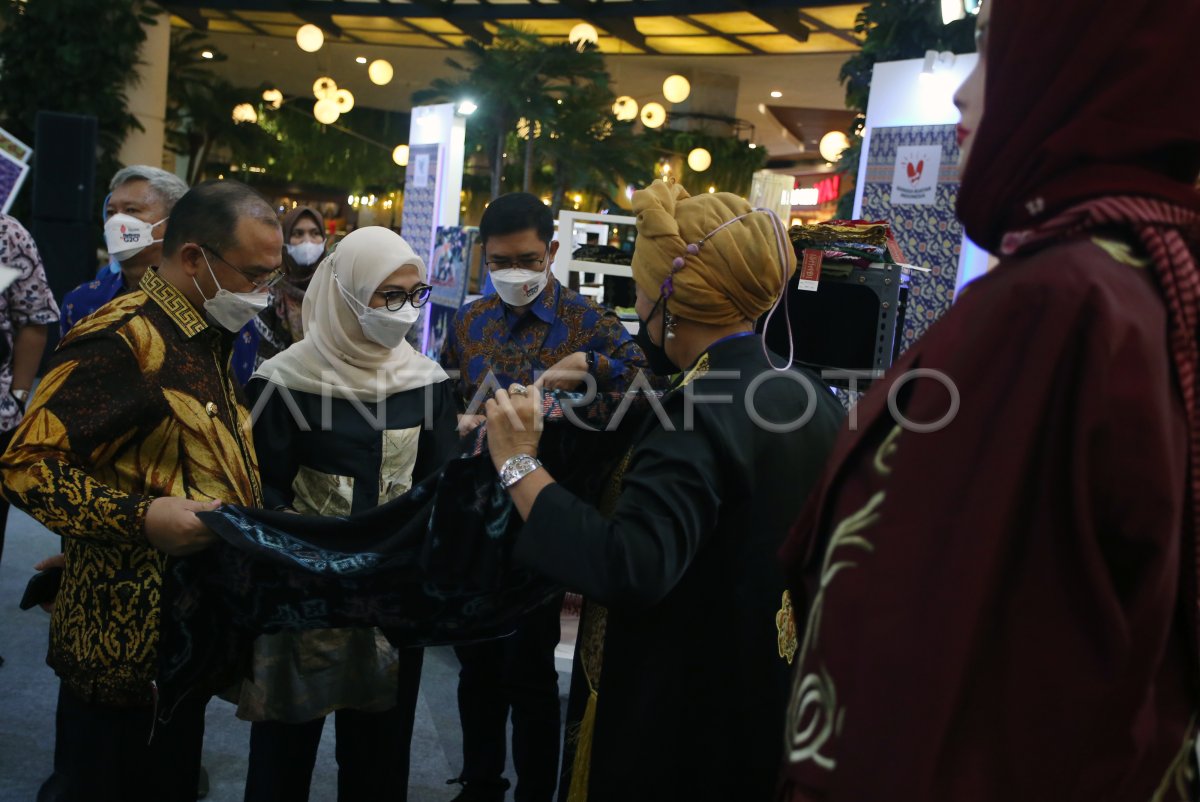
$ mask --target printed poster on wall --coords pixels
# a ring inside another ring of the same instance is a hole
[[[431,296],[431,303],[455,309],[461,305],[466,293],[473,246],[476,240],[478,228],[453,226],[455,227],[437,227],[433,255],[429,265],[428,281],[433,289]]]
[[[892,185],[892,205],[936,205],[942,154],[942,146],[901,146],[896,149],[896,157]]]
[[[424,165],[424,184],[417,185],[417,170],[410,167],[406,172],[401,234],[427,266],[431,263],[431,250],[437,213],[437,163],[439,146],[435,144],[412,146],[410,153],[410,165],[421,159]]]
[[[962,241],[962,227],[955,215],[959,184],[959,161],[961,153],[956,142],[956,124],[929,126],[875,128],[870,133],[866,177],[863,189],[862,217],[868,220],[887,220],[901,250],[910,262],[932,271],[912,273],[902,336],[902,349],[906,349],[949,309],[953,300]],[[920,194],[930,186],[928,197]]]

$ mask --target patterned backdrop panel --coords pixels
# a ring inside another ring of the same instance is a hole
[[[428,267],[431,261],[435,222],[437,217],[439,166],[439,145],[413,145],[410,150],[409,166],[406,175],[401,234]]]
[[[932,323],[949,309],[954,296],[963,232],[955,213],[960,177],[956,125],[874,128],[871,134],[862,211],[863,219],[888,221],[908,263],[931,269],[931,273],[914,272],[911,279],[909,299],[902,339],[902,349],[906,349],[929,328]],[[940,148],[940,164],[929,204],[893,202],[893,195],[917,181],[920,163],[910,166],[906,160],[913,148]]]

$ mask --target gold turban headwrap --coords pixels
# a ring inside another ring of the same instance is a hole
[[[634,193],[632,201],[638,232],[632,264],[633,279],[645,295],[657,300],[664,280],[671,274],[673,291],[668,302],[671,312],[685,319],[713,325],[727,325],[758,318],[775,304],[784,282],[795,272],[796,259],[786,232],[782,232],[786,262],[781,270],[776,224],[768,213],[754,213],[716,233],[693,254],[688,252],[688,245],[697,243],[725,223],[753,211],[747,200],[730,193],[709,193],[692,198],[680,184],[657,181],[648,188]],[[672,274],[674,259],[684,257],[684,266]]]

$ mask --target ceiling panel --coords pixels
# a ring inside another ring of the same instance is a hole
[[[418,33],[389,33],[373,31],[357,31],[353,34],[358,38],[367,43],[408,47],[444,47],[438,40],[429,35]]]
[[[749,54],[750,50],[726,39],[714,36],[681,36],[671,37],[664,36],[660,37],[647,37],[646,42],[649,48],[665,54],[687,54],[691,55],[706,54]]]
[[[707,33],[703,29],[689,23],[677,17],[636,17],[633,22],[639,32],[647,36],[668,36],[697,35]]]
[[[333,15],[332,19],[335,25],[347,30],[370,30],[400,32],[410,32],[414,30],[401,20],[387,17],[348,15]]]
[[[438,18],[427,18],[411,17],[405,19],[405,23],[423,31],[436,34],[461,34],[462,32],[457,26],[446,20]],[[462,37],[464,41],[468,37]]]
[[[841,30],[852,31],[856,24],[856,16],[862,8],[862,3],[852,5],[843,5],[808,8],[799,9],[804,13]]]
[[[747,12],[733,12],[731,13],[703,14],[692,14],[689,18],[721,32],[731,34],[754,33],[777,33],[776,29],[770,24]]]
[[[800,42],[792,37],[781,34],[740,36],[739,39],[768,53],[789,54],[836,52],[851,52],[857,50],[856,46],[837,35],[819,32],[813,32],[805,42]]]
[[[274,37],[292,39],[298,27],[308,21],[319,21],[323,13],[346,34],[343,40],[410,47],[461,47],[467,40],[467,31],[486,29],[494,34],[501,23],[529,30],[548,41],[561,42],[582,19],[555,0],[456,0],[449,2],[398,0],[240,0],[255,10],[236,10],[239,0],[219,0],[221,8],[232,7],[229,13],[205,6],[205,0],[164,0],[167,9],[185,14],[172,16],[173,26],[192,27],[188,20],[203,16],[214,32],[252,33],[255,27]],[[590,21],[601,33],[598,49],[607,54],[745,55],[757,52],[781,55],[852,51],[856,46],[835,32],[851,33],[863,2],[842,3],[830,2],[818,6],[793,8],[835,31],[815,29],[807,42],[801,44],[746,9],[745,0],[731,0],[727,5],[713,0],[637,0],[606,0]],[[631,22],[646,44],[631,45],[612,33],[622,29],[611,15],[622,5],[643,15],[621,15],[625,26]],[[779,8],[779,3],[763,0],[763,9]],[[702,13],[686,15],[687,8],[699,6]],[[678,14],[645,15],[658,9]],[[339,38],[327,31],[327,41],[336,42]]]

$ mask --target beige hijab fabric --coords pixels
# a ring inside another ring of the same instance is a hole
[[[388,228],[374,226],[358,229],[345,237],[317,268],[306,292],[302,312],[304,339],[263,363],[253,375],[295,391],[353,398],[373,404],[397,393],[444,381],[449,378],[439,364],[414,350],[407,341],[392,350],[365,338],[358,320],[359,310],[339,292],[338,279],[349,294],[366,306],[381,283],[401,266],[415,265],[423,282],[427,278],[425,265],[404,239]]]

